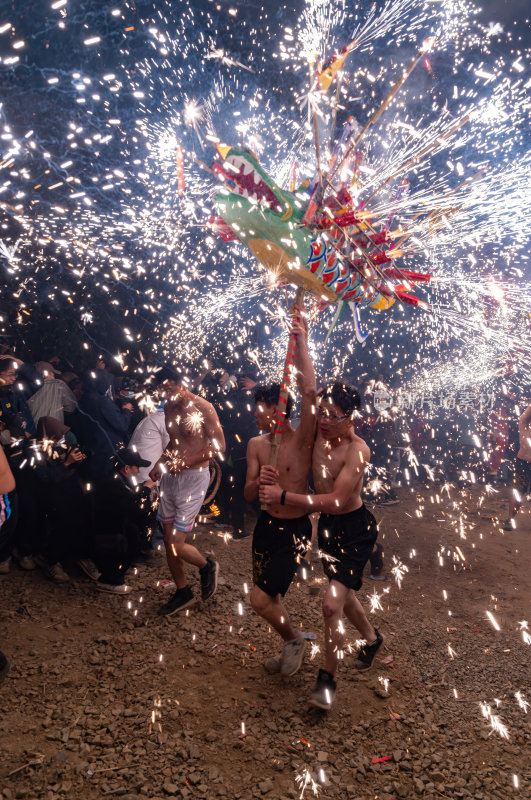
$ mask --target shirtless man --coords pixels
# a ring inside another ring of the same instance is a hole
[[[209,599],[216,592],[219,566],[213,559],[203,556],[194,545],[186,543],[186,536],[192,529],[209,485],[209,459],[216,452],[222,452],[225,448],[224,434],[213,406],[202,398],[193,394],[178,380],[167,381],[164,388],[167,399],[164,407],[166,428],[170,438],[169,445],[150,473],[150,479],[160,482],[160,494],[159,517],[164,529],[164,540],[169,569],[176,585],[176,591],[169,601],[160,608],[159,614],[170,616],[190,606],[194,601],[193,593],[186,580],[184,564],[188,563],[198,567],[200,576],[202,601]]]
[[[325,668],[319,670],[316,686],[310,698],[310,704],[329,711],[335,698],[336,684],[335,677],[344,639],[343,612],[360,633],[365,642],[358,655],[356,669],[367,670],[384,639],[369,622],[355,593],[361,588],[363,570],[372,552],[378,534],[376,520],[363,504],[361,495],[364,473],[371,454],[365,442],[353,432],[353,419],[360,402],[359,394],[350,387],[337,382],[319,392],[318,429],[312,460],[313,478],[317,494],[312,495],[283,490],[282,476],[273,484],[262,481],[259,494],[262,503],[276,503],[283,495],[285,506],[300,510],[321,512],[318,529],[318,538],[324,569],[330,582],[323,600],[323,611],[325,627]]]
[[[311,524],[307,513],[294,506],[287,506],[282,492],[260,514],[253,535],[252,551],[253,563],[253,587],[250,600],[253,610],[275,629],[284,641],[282,654],[269,659],[264,666],[268,672],[279,672],[286,676],[294,675],[301,666],[304,655],[305,641],[301,633],[294,630],[282,600],[290,585],[299,563],[304,557],[311,538]],[[251,502],[256,499],[262,482],[280,479],[284,487],[294,493],[307,492],[315,427],[315,378],[307,347],[306,324],[297,323],[292,327],[297,336],[296,361],[298,387],[302,398],[300,425],[294,430],[289,422],[291,397],[288,401],[285,425],[278,454],[277,469],[269,466],[272,428],[279,398],[280,384],[255,388],[254,395],[256,405],[255,418],[259,429],[265,434],[250,439],[247,450],[247,473],[244,493],[247,501]]]
[[[527,493],[531,490],[531,404],[519,418],[519,447],[514,470],[514,482],[513,497],[510,501],[509,506],[509,516],[503,526],[504,530],[513,530],[516,528],[515,517],[522,504],[523,499]]]

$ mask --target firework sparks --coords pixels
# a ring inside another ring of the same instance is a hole
[[[314,779],[311,773],[306,766],[300,773],[296,775],[295,781],[300,791],[299,799],[302,800],[307,790],[310,790],[316,797],[320,791],[320,786]]]
[[[507,728],[498,715],[493,714],[490,705],[481,702],[480,707],[482,714],[489,722],[491,726],[491,733],[497,733],[502,738],[509,739],[509,733]]]
[[[526,715],[530,704],[525,698],[521,691],[517,691],[514,696],[517,701],[519,707]]]
[[[401,562],[399,558],[393,555],[393,563],[395,565],[391,568],[391,572],[393,575],[400,590],[404,576],[405,573],[409,572],[408,567]]]

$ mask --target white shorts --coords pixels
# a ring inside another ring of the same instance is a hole
[[[208,467],[184,470],[176,475],[166,473],[162,476],[160,484],[160,499],[158,513],[158,519],[163,524],[172,523],[175,529],[185,532],[191,531],[198,513],[203,503],[210,481],[210,471]]]

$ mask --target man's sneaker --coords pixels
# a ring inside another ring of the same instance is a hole
[[[506,531],[512,531],[516,529],[515,521],[514,518],[509,518],[504,521],[503,526],[503,530]]]
[[[316,685],[310,697],[309,703],[313,706],[326,711],[330,710],[335,699],[336,687],[336,682],[332,674],[322,669],[319,669]]]
[[[11,666],[4,653],[0,651],[0,682],[6,677],[10,670]]]
[[[207,562],[205,566],[199,570],[201,586],[201,596],[203,601],[208,600],[215,592],[217,588],[218,582],[219,564],[209,557],[206,558]]]
[[[389,506],[394,505],[399,503],[399,499],[396,497],[391,496],[387,497],[387,496],[377,501],[378,505]]]
[[[186,587],[177,590],[167,603],[160,607],[158,614],[166,616],[170,616],[181,611],[194,604],[195,600],[192,592],[189,586],[184,586]]]
[[[367,643],[360,648],[355,664],[355,668],[360,671],[368,670],[371,666],[375,655],[380,648],[383,642],[383,638],[377,629],[375,627],[376,639],[371,645]]]
[[[305,645],[305,640],[302,633],[299,632],[294,640],[286,642],[283,649],[280,673],[284,676],[288,677],[294,675],[300,669],[304,657]]]
[[[282,654],[271,657],[265,661],[263,665],[265,670],[270,674],[277,674],[281,671],[282,658]]]
[[[52,565],[48,565],[44,568],[44,572],[46,576],[51,580],[57,583],[65,583],[70,581],[70,577],[65,571],[61,564],[58,562]]]
[[[386,576],[382,573],[383,574],[376,575],[370,574],[370,576],[369,576],[371,580],[376,581],[383,582],[387,580]]]
[[[0,574],[7,574],[10,572],[11,562],[11,557],[9,557],[5,560],[0,562]]]
[[[98,590],[104,592],[117,595],[123,595],[128,594],[132,591],[132,587],[128,585],[124,584],[118,585],[102,583],[98,581],[95,585]]]
[[[81,569],[90,579],[97,582],[101,574],[94,562],[90,559],[80,559],[76,562]]]
[[[22,555],[16,548],[13,552],[14,556],[17,560],[21,569],[28,571],[34,570],[37,566],[35,561],[32,555]]]

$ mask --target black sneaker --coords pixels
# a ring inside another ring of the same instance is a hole
[[[218,583],[219,564],[209,557],[207,557],[207,564],[199,570],[201,586],[201,596],[203,601],[208,600],[216,591]]]
[[[170,616],[183,610],[190,606],[194,603],[194,596],[189,586],[185,586],[184,588],[177,590],[167,603],[164,604],[159,610],[159,614],[166,616]]]
[[[336,682],[331,674],[323,669],[319,669],[318,677],[315,688],[310,697],[309,703],[313,706],[326,711],[330,710],[334,701],[336,690]]]
[[[355,664],[356,669],[360,671],[368,670],[371,666],[375,655],[380,648],[383,642],[383,638],[377,629],[375,627],[376,639],[374,643],[363,645],[360,649]]]

